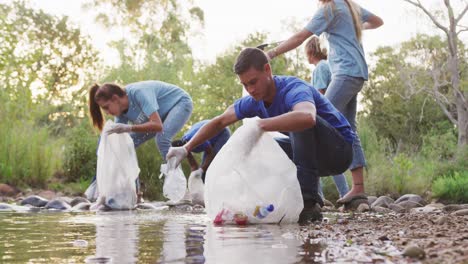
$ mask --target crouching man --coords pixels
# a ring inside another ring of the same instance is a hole
[[[323,219],[320,208],[324,204],[318,192],[319,176],[335,175],[346,171],[352,160],[352,145],[355,135],[345,117],[337,111],[331,103],[307,82],[293,76],[273,76],[271,68],[266,55],[262,50],[255,48],[245,48],[238,56],[234,66],[234,70],[243,86],[250,95],[239,99],[222,114],[214,118],[202,127],[194,137],[184,145],[179,147],[172,147],[167,154],[167,159],[175,157],[178,165],[192,149],[216,135],[226,127],[244,118],[259,116],[260,120],[255,121],[256,131],[252,135],[250,143],[259,138],[264,131],[277,131],[289,134],[288,138],[277,139],[277,141],[297,167],[297,175],[304,201],[304,208],[299,217],[299,223]]]

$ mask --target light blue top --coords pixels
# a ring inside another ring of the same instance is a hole
[[[236,101],[234,106],[236,117],[240,120],[244,118],[257,116],[261,118],[266,118],[273,117],[290,112],[297,103],[304,102],[310,102],[314,104],[316,108],[317,115],[322,118],[339,131],[346,141],[352,143],[355,138],[355,134],[345,117],[332,105],[330,101],[321,94],[308,83],[296,77],[290,76],[273,76],[276,87],[276,92],[272,104],[266,107],[263,101],[256,101],[252,96],[246,96]]]
[[[346,75],[354,77],[361,77],[366,80],[368,79],[368,70],[362,45],[357,39],[351,14],[349,9],[344,0],[334,0],[334,5],[327,4],[320,7],[305,28],[309,31],[318,36],[324,33],[328,40],[329,44],[329,49],[328,61],[333,75]],[[373,14],[364,8],[360,8],[361,17],[362,23],[367,21]]]
[[[331,81],[331,73],[329,65],[327,61],[325,60],[320,60],[317,64],[312,74],[312,78],[311,82],[313,87],[319,90],[326,89]]]
[[[191,100],[190,96],[182,89],[175,85],[159,81],[144,81],[140,82],[129,84],[124,88],[128,96],[129,106],[127,112],[115,118],[115,122],[122,123],[127,123],[130,121],[134,124],[141,124],[146,122],[149,120],[149,116],[157,111],[163,122],[164,121],[168,113],[176,103],[185,98],[186,99]]]

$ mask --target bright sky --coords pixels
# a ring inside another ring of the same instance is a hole
[[[241,41],[250,33],[258,31],[269,33],[271,43],[288,37],[292,33],[286,31],[285,25],[295,19],[302,28],[317,8],[318,0],[301,0],[283,1],[261,0],[193,0],[205,11],[205,27],[201,33],[190,41],[195,58],[211,63],[223,51]],[[432,34],[442,32],[433,27],[427,18],[408,4],[400,0],[385,1],[381,0],[354,0],[359,4],[383,19],[385,24],[381,28],[364,32],[364,47],[367,55],[378,47],[384,45],[392,45],[407,40],[420,32]],[[81,26],[91,37],[95,46],[100,50],[106,63],[111,63],[116,60],[116,55],[105,45],[117,34],[111,34],[93,23],[93,17],[81,10],[82,0],[32,0],[33,5],[55,15],[68,15],[72,21]],[[442,7],[442,0],[424,0],[423,2],[431,7]],[[468,31],[461,34],[464,42],[468,42]],[[463,25],[468,25],[468,15],[464,16]],[[460,9],[455,9],[457,14]]]

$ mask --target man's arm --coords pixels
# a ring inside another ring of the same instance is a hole
[[[189,152],[187,156],[187,159],[191,167],[191,171],[194,171],[198,169],[199,167],[199,166],[197,162],[193,156],[191,152]]]
[[[206,156],[206,157],[202,165],[201,166],[202,170],[206,172],[208,168],[215,156],[215,152],[210,143],[205,150]]]
[[[213,137],[223,130],[226,127],[238,121],[236,114],[235,115],[234,105],[229,106],[224,113],[214,118],[203,126],[201,128],[192,138],[189,142],[184,145],[185,149],[189,152],[194,148],[209,139]]]
[[[291,112],[286,113],[275,117],[264,119],[259,120],[258,124],[262,130],[267,131],[280,131],[284,132],[301,131],[311,127],[315,126],[316,118],[316,110],[315,105],[310,102],[301,102],[294,105],[294,106]]]

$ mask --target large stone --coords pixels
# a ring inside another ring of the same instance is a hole
[[[372,210],[378,213],[389,213],[393,211],[390,209],[378,206],[376,206],[372,208]]]
[[[0,184],[0,196],[4,196],[13,197],[17,195],[20,191],[17,189],[7,184],[2,184],[4,183]]]
[[[45,205],[46,210],[47,209],[65,210],[71,209],[71,206],[67,203],[64,201],[60,199],[55,199],[50,201]]]
[[[391,198],[387,196],[380,196],[378,199],[371,204],[371,208],[378,206],[381,207],[388,208],[388,205],[394,203],[394,200]]]
[[[349,210],[357,210],[358,207],[362,204],[367,204],[368,206],[368,202],[367,198],[363,199],[354,199],[349,202],[345,204],[344,205],[344,210],[348,211]]]
[[[57,196],[55,192],[48,190],[43,190],[45,191],[40,191],[37,195],[41,197],[43,197],[48,200],[52,200],[53,199]]]
[[[423,206],[427,204],[427,203],[421,196],[414,194],[405,194],[396,200],[395,203],[398,204],[405,201],[409,201],[421,204]]]
[[[447,212],[451,212],[460,210],[464,209],[468,209],[468,204],[450,204],[445,206],[444,206],[443,210]]]
[[[48,202],[48,200],[36,195],[33,195],[29,196],[23,200],[22,200],[20,204],[23,205],[30,205],[36,207],[44,207]]]
[[[464,216],[468,215],[468,209],[463,209],[461,210],[456,211],[452,214],[459,216]]]
[[[404,213],[406,211],[405,208],[400,205],[396,204],[389,204],[389,209],[393,210],[395,212],[400,213]]]
[[[72,199],[69,203],[69,204],[73,207],[78,204],[83,203],[90,203],[90,201],[85,198],[81,197],[76,197]]]
[[[369,196],[367,197],[369,205],[372,205],[378,198],[379,197],[373,196]]]
[[[421,248],[417,246],[413,245],[409,245],[411,246],[406,247],[403,252],[403,256],[412,257],[410,258],[424,259],[425,257],[425,251]]]
[[[88,211],[90,209],[91,203],[89,202],[80,202],[82,203],[75,204],[72,208],[71,210],[74,211]]]
[[[408,200],[407,201],[403,201],[399,203],[395,203],[401,206],[407,210],[405,211],[408,211],[414,208],[421,207],[423,207],[423,205],[416,202],[415,202]]]

